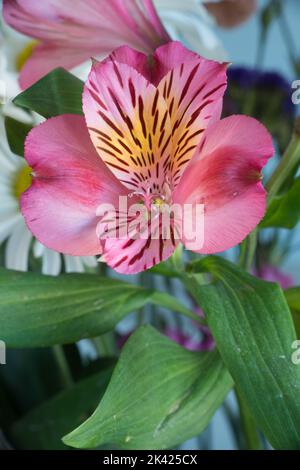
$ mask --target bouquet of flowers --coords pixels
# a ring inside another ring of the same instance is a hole
[[[296,256],[297,245],[293,243],[300,218],[300,122],[296,115],[299,61],[291,45],[291,33],[286,22],[284,2],[271,0],[259,11],[255,1],[92,0],[3,0],[0,70],[0,165],[0,263],[0,447],[19,449],[173,449],[196,436],[198,448],[213,448],[207,429],[216,411],[221,407],[235,439],[234,449],[300,449],[300,338],[300,291],[295,274],[282,270],[282,264],[289,255]],[[261,30],[256,70],[231,61],[216,34],[224,27],[228,33],[255,13]],[[272,22],[280,23],[294,77],[293,85],[278,73],[261,70]]]

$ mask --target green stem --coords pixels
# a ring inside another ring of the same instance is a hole
[[[57,362],[59,369],[62,382],[62,383],[65,388],[69,388],[73,386],[73,380],[69,367],[68,362],[67,362],[63,348],[61,345],[56,345],[51,349],[53,349],[53,353]]]
[[[245,269],[246,271],[250,271],[256,251],[257,245],[257,237],[258,233],[257,229],[254,229],[250,234],[244,241],[241,246],[241,251],[239,263],[241,267]]]
[[[111,333],[104,334],[100,336],[93,339],[93,342],[99,357],[105,357],[114,356],[115,352],[115,347],[113,334],[110,332]]]
[[[261,450],[262,446],[258,431],[254,420],[248,408],[243,399],[236,388],[235,392],[239,408],[241,422],[244,434],[245,442],[245,450]]]
[[[237,448],[240,449],[242,448],[242,442],[238,417],[233,411],[225,399],[223,406],[227,418],[231,427],[232,432],[237,445]]]
[[[279,192],[283,185],[287,180],[290,176],[297,165],[300,161],[300,117],[296,120],[294,132],[290,143],[279,164],[268,182],[266,188],[268,192],[268,203],[269,205]]]
[[[178,302],[179,300],[166,293],[158,291],[154,291],[151,298],[151,302],[155,305],[161,306],[170,310],[174,312],[179,313],[192,320],[203,325],[207,324],[206,323],[205,319],[201,318],[201,317]]]
[[[279,17],[279,28],[280,26],[282,36],[285,42],[292,66],[294,67],[296,62],[295,55],[295,51],[297,50],[296,45],[294,41],[294,39],[291,33],[291,30],[288,23],[285,15],[284,8],[282,8],[282,11],[280,16]]]
[[[257,53],[256,51],[255,67],[256,69],[260,69],[262,68],[265,56],[266,46],[266,33],[261,32],[258,42]]]

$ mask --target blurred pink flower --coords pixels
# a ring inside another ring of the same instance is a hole
[[[231,28],[237,26],[245,21],[251,17],[255,12],[257,8],[257,0],[223,0],[216,3],[208,0],[205,5],[210,14],[214,16],[219,26],[226,28]]]
[[[150,54],[160,45],[170,40],[159,18],[151,0],[75,0],[45,0],[41,1],[33,0],[3,0],[3,15],[6,22],[16,30],[39,41],[38,45],[34,48],[31,56],[27,61],[22,69],[20,77],[20,87],[25,89],[56,67],[71,69],[94,56],[105,56],[121,45],[126,44],[146,53]]]
[[[182,332],[179,328],[172,328],[168,327],[165,331],[165,334],[171,339],[184,347],[189,350],[194,351],[210,351],[214,349],[215,343],[212,335],[210,329],[206,326],[202,326],[198,324],[194,326],[197,328],[197,333],[200,332],[203,337],[196,339],[192,336]],[[195,310],[202,319],[204,315],[201,309],[198,306]]]
[[[269,264],[265,264],[260,267],[260,269],[255,271],[255,275],[267,281],[274,282],[278,283],[281,287],[284,290],[292,287],[296,284],[295,283],[294,279],[289,275],[284,273],[277,267],[273,266]]]
[[[196,327],[197,329],[197,333],[196,337],[187,334],[182,331],[178,328],[168,326],[161,332],[172,340],[187,349],[193,351],[210,351],[214,349],[215,343],[209,328],[205,326],[200,326],[197,323]],[[119,336],[117,343],[119,350],[123,347],[131,335],[134,331],[134,330],[126,334]],[[203,318],[203,312],[198,308],[196,308],[196,312]]]

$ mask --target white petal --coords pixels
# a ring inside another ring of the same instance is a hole
[[[60,273],[61,269],[61,255],[58,253],[47,248],[45,248],[42,255],[42,273],[46,275],[51,275],[56,276]]]
[[[19,223],[22,218],[21,214],[12,214],[9,216],[5,218],[7,219],[1,220],[0,225],[0,244],[9,236],[13,233],[18,226]]]
[[[32,241],[32,236],[27,228],[22,218],[18,223],[8,241],[6,246],[5,257],[5,264],[7,268],[22,271],[26,271],[28,268],[28,261],[31,239]]]
[[[81,257],[71,256],[66,255],[64,256],[65,264],[65,269],[67,273],[76,272],[84,272],[84,268],[83,263]]]
[[[34,241],[33,249],[33,253],[34,257],[38,258],[42,257],[44,252],[46,249],[47,248],[43,245],[37,240]]]
[[[223,61],[227,59],[227,55],[220,41],[211,28],[214,22],[212,18],[199,0],[186,0],[182,1],[176,0],[154,0],[160,16],[165,26],[172,38],[181,41],[185,46],[203,56],[213,60]]]
[[[81,258],[83,263],[86,267],[93,268],[95,268],[97,265],[97,260],[95,256],[86,256]]]
[[[1,196],[0,215],[0,226],[5,222],[8,217],[18,214],[21,215],[18,202],[12,197],[10,197],[6,195],[1,194],[1,190],[0,192]]]

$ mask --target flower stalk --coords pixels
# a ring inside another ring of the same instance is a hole
[[[296,119],[293,135],[289,145],[280,162],[267,184],[266,188],[268,192],[268,204],[269,206],[273,199],[277,196],[284,184],[290,176],[300,162],[300,118]]]
[[[55,345],[53,348],[53,353],[57,362],[63,386],[66,388],[69,388],[73,386],[73,379],[70,371],[69,366],[64,353],[63,348],[61,345]]]
[[[239,408],[241,422],[244,434],[245,444],[245,450],[261,450],[262,446],[261,442],[255,422],[251,414],[250,413],[248,408],[243,399],[236,388],[235,392]]]

